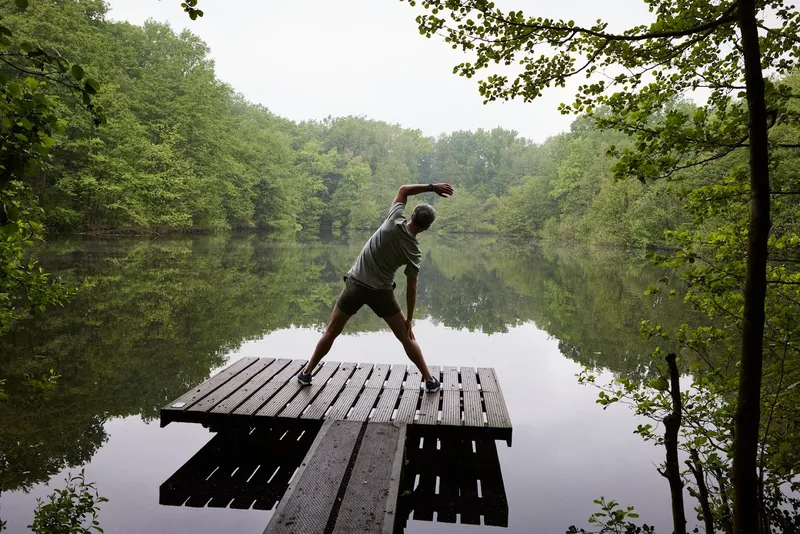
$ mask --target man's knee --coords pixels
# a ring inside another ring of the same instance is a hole
[[[340,327],[329,325],[324,332],[323,336],[333,341],[341,334],[343,329]]]
[[[393,332],[397,340],[404,344],[408,340],[408,336],[402,332],[396,331]]]

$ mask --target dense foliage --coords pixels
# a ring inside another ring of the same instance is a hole
[[[667,200],[668,210],[662,210],[666,185],[646,189],[639,184],[614,182],[605,150],[626,141],[611,133],[601,133],[585,120],[577,120],[572,131],[537,145],[507,130],[456,132],[429,139],[418,131],[358,117],[296,123],[277,117],[261,106],[251,104],[216,77],[207,46],[190,32],[176,34],[166,25],[148,21],[143,27],[105,20],[106,7],[101,0],[34,1],[25,12],[16,12],[8,0],[1,3],[4,24],[13,30],[18,43],[36,40],[43,48],[54,47],[101,82],[97,102],[103,106],[107,124],[97,130],[80,102],[63,95],[56,108],[66,127],[57,137],[49,158],[27,182],[37,193],[49,231],[157,232],[199,229],[215,231],[235,228],[352,230],[372,228],[380,219],[398,184],[413,182],[450,182],[459,192],[452,200],[440,203],[438,230],[454,232],[495,232],[622,245],[663,243],[662,230],[678,227],[683,220],[677,201]],[[7,66],[3,71],[12,78],[22,75]]]
[[[589,114],[597,127],[612,129],[630,138],[627,146],[610,146],[614,176],[648,181],[684,180],[691,225],[667,233],[679,250],[661,263],[679,269],[691,291],[685,299],[720,327],[665,331],[661,325],[644,325],[645,334],[658,339],[669,352],[664,376],[649,384],[622,382],[603,391],[598,401],[605,404],[631,398],[638,412],[663,423],[664,432],[656,441],[666,449],[666,462],[659,467],[670,486],[674,534],[687,533],[684,498],[686,484],[701,503],[698,512],[709,533],[718,530],[740,534],[798,531],[800,504],[796,497],[800,468],[796,453],[797,361],[800,241],[796,161],[800,123],[796,70],[800,55],[800,10],[784,0],[647,1],[652,16],[619,31],[612,30],[613,19],[584,20],[552,19],[501,7],[488,0],[422,0],[423,12],[416,18],[421,35],[438,36],[468,56],[453,71],[465,77],[481,76],[477,85],[486,102],[511,99],[536,100],[549,86],[564,86],[571,77],[583,80],[571,102],[561,105],[562,113]],[[693,388],[681,394],[676,352],[701,358],[701,364],[693,368]],[[600,532],[639,528],[624,521],[625,509],[619,509],[621,524],[601,524]],[[706,90],[699,105],[685,105],[680,99],[696,89]],[[679,448],[690,454],[687,472],[679,462]],[[651,429],[639,429],[645,439],[655,439]],[[610,514],[610,507],[593,519]]]

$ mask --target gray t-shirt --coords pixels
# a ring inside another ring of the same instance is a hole
[[[416,237],[409,231],[408,226],[404,213],[405,205],[399,202],[392,205],[387,218],[380,227],[370,238],[347,274],[357,282],[373,289],[392,289],[395,271],[402,265],[406,265],[405,274],[414,277],[418,276],[421,262],[421,254]]]

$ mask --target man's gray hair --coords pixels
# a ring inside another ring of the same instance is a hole
[[[434,221],[436,217],[436,211],[430,204],[419,204],[414,210],[411,219],[415,226],[421,229],[428,229]]]

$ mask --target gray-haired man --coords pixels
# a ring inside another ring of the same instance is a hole
[[[435,219],[435,209],[427,204],[418,205],[413,211],[410,222],[406,220],[404,212],[408,196],[429,192],[433,192],[444,198],[453,194],[453,188],[448,184],[420,184],[400,186],[385,221],[367,242],[353,265],[345,277],[345,285],[335,305],[331,319],[306,367],[299,374],[297,378],[302,385],[311,385],[312,378],[311,374],[318,363],[329,351],[334,341],[342,331],[348,320],[365,304],[387,323],[403,346],[409,358],[417,367],[425,380],[426,391],[431,392],[439,391],[440,382],[430,374],[420,348],[415,339],[412,328],[412,321],[416,301],[417,281],[421,260],[421,253],[416,236],[429,228]],[[394,274],[401,265],[406,265],[405,273],[407,280],[407,315],[405,318],[394,294]]]

